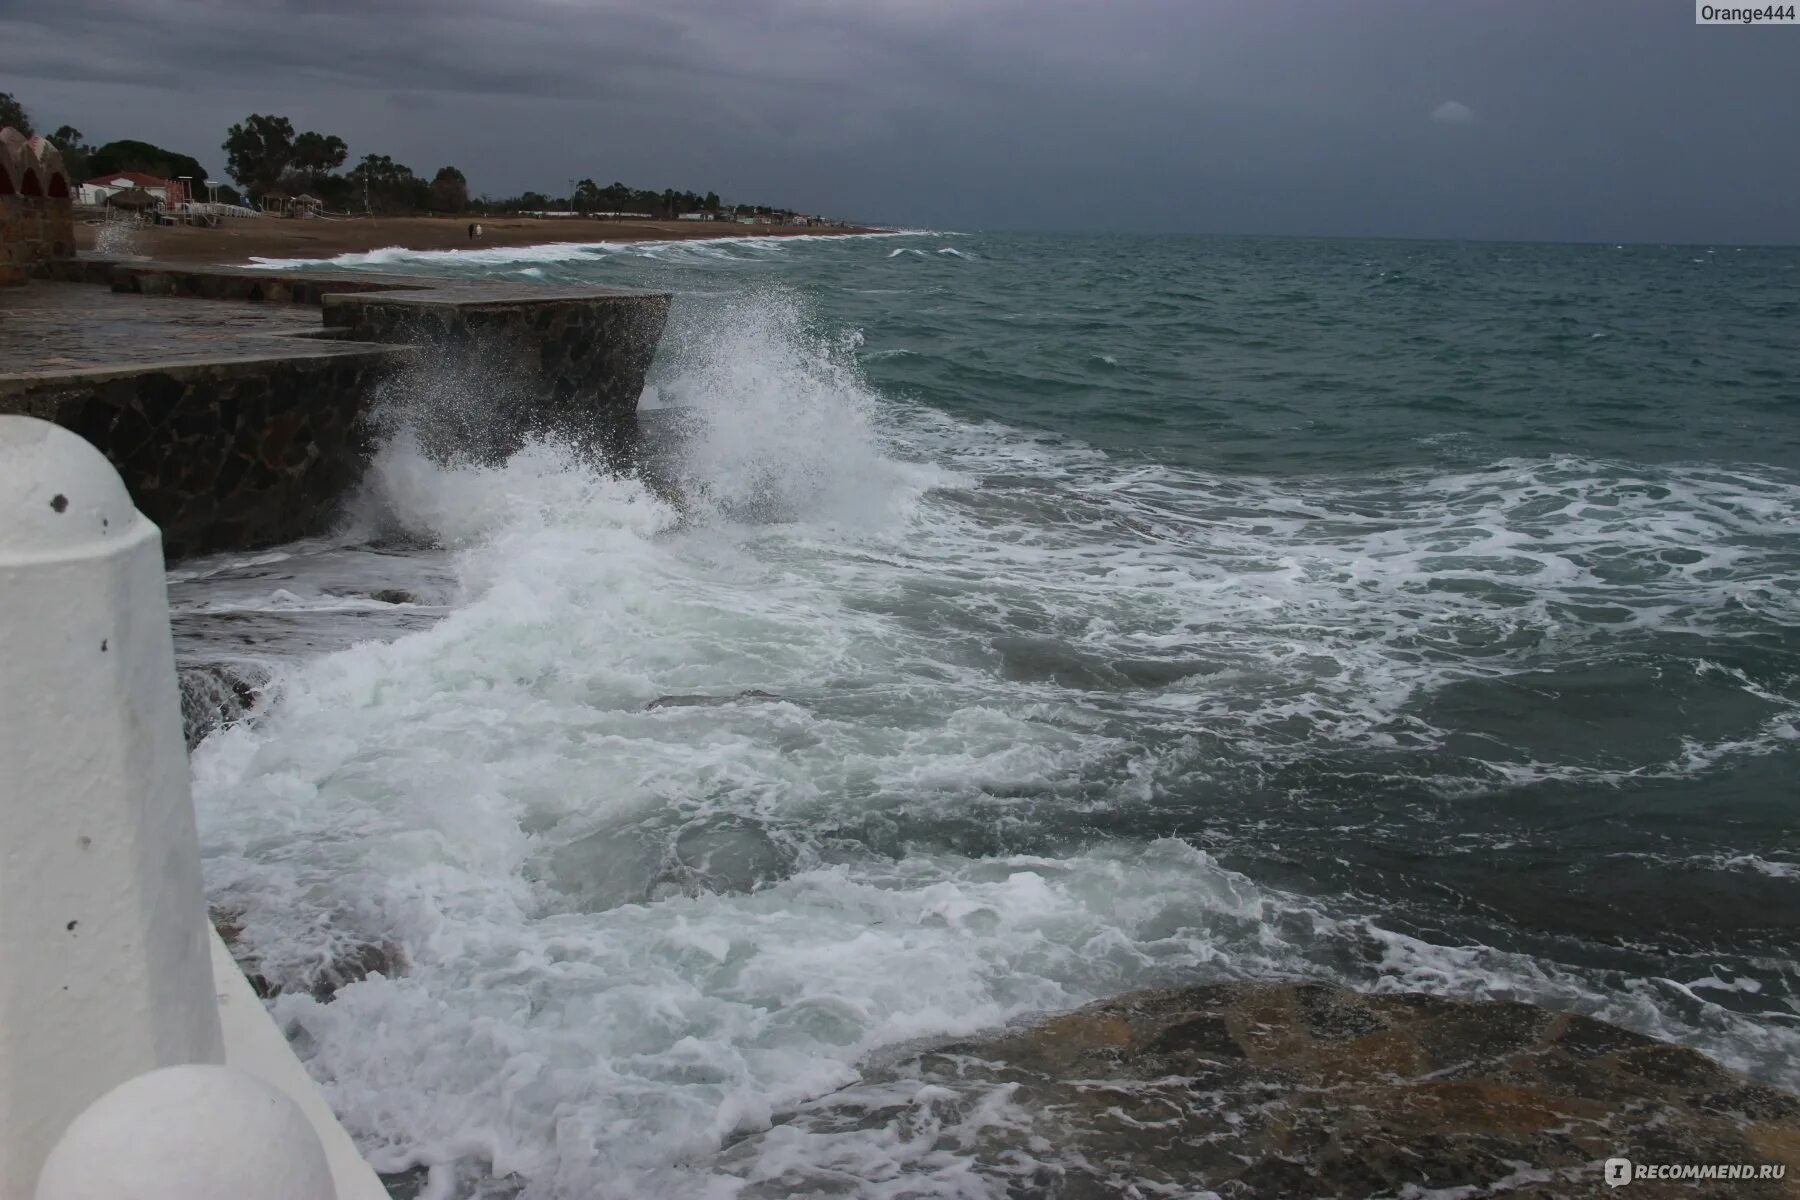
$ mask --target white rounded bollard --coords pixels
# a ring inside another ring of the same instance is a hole
[[[307,1118],[287,1095],[252,1075],[223,1066],[168,1067],[133,1078],[105,1094],[75,1119],[45,1160],[35,1200],[337,1200],[325,1151]]]
[[[70,1122],[98,1097],[136,1075],[173,1064],[224,1061],[173,656],[159,531],[133,505],[117,473],[99,451],[71,431],[31,418],[0,415],[0,1198],[31,1196],[45,1155]]]

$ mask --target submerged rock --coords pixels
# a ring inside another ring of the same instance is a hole
[[[1007,1196],[1081,1198],[1215,1194],[1220,1197],[1594,1197],[1610,1195],[1602,1165],[1617,1156],[1644,1163],[1786,1165],[1786,1180],[1635,1181],[1624,1196],[1783,1197],[1800,1181],[1800,1099],[1720,1066],[1704,1055],[1594,1020],[1515,1003],[1457,1001],[1418,994],[1368,995],[1326,985],[1241,983],[1137,992],[993,1038],[945,1046],[865,1073],[862,1083],[802,1108],[783,1124],[786,1133],[839,1137],[859,1130],[976,1158],[981,1172]],[[748,1195],[839,1194],[833,1183],[795,1170],[752,1188]]]
[[[404,971],[405,961],[402,951],[395,945],[349,940],[323,961],[307,963],[303,969],[272,972],[244,937],[244,915],[231,908],[212,908],[208,916],[257,997],[267,1000],[286,992],[306,991],[321,1002],[329,1002],[341,988],[378,973],[391,979]]]

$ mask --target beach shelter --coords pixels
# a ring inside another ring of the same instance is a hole
[[[160,202],[142,187],[134,187],[113,193],[105,198],[104,204],[109,207],[141,212],[157,206]]]

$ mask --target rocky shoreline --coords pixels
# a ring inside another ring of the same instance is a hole
[[[1137,991],[987,1037],[914,1048],[867,1063],[858,1082],[776,1117],[769,1129],[742,1137],[722,1152],[716,1166],[728,1174],[759,1159],[759,1142],[772,1138],[877,1135],[972,1165],[989,1194],[1020,1200],[1112,1200],[1119,1197],[1215,1197],[1219,1200],[1591,1198],[1617,1194],[1604,1178],[1607,1159],[1653,1164],[1737,1164],[1785,1170],[1782,1179],[1637,1180],[1628,1197],[1708,1197],[1768,1200],[1800,1196],[1800,1097],[1728,1069],[1704,1054],[1594,1019],[1515,1002],[1450,999],[1416,992],[1370,994],[1320,982],[1228,982]],[[866,1194],[868,1178],[810,1164],[749,1185],[745,1200]],[[398,948],[366,946],[296,984],[322,1002],[371,973],[406,970]],[[393,1196],[416,1196],[426,1177],[420,1169],[386,1178]],[[266,999],[278,991],[239,944],[240,963]],[[230,914],[214,914],[229,943],[240,933]]]
[[[1786,1179],[1633,1183],[1626,1196],[1791,1197],[1800,1194],[1800,1098],[1728,1070],[1705,1055],[1592,1019],[1515,1003],[1452,1000],[1418,993],[1368,994],[1318,983],[1226,983],[1136,992],[994,1037],[939,1046],[866,1071],[858,1084],[808,1105],[784,1122],[821,1135],[887,1127],[904,1139],[936,1138],[940,1148],[971,1156],[1005,1196],[1092,1200],[1117,1197],[1346,1198],[1596,1197],[1615,1193],[1604,1180],[1604,1161],[1620,1156],[1639,1163],[1783,1165]],[[757,1185],[748,1196],[852,1195],[851,1180],[808,1172]]]

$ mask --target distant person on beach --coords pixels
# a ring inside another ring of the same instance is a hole
[[[468,236],[470,240],[475,240],[477,229],[476,223],[470,223],[468,227]]]

